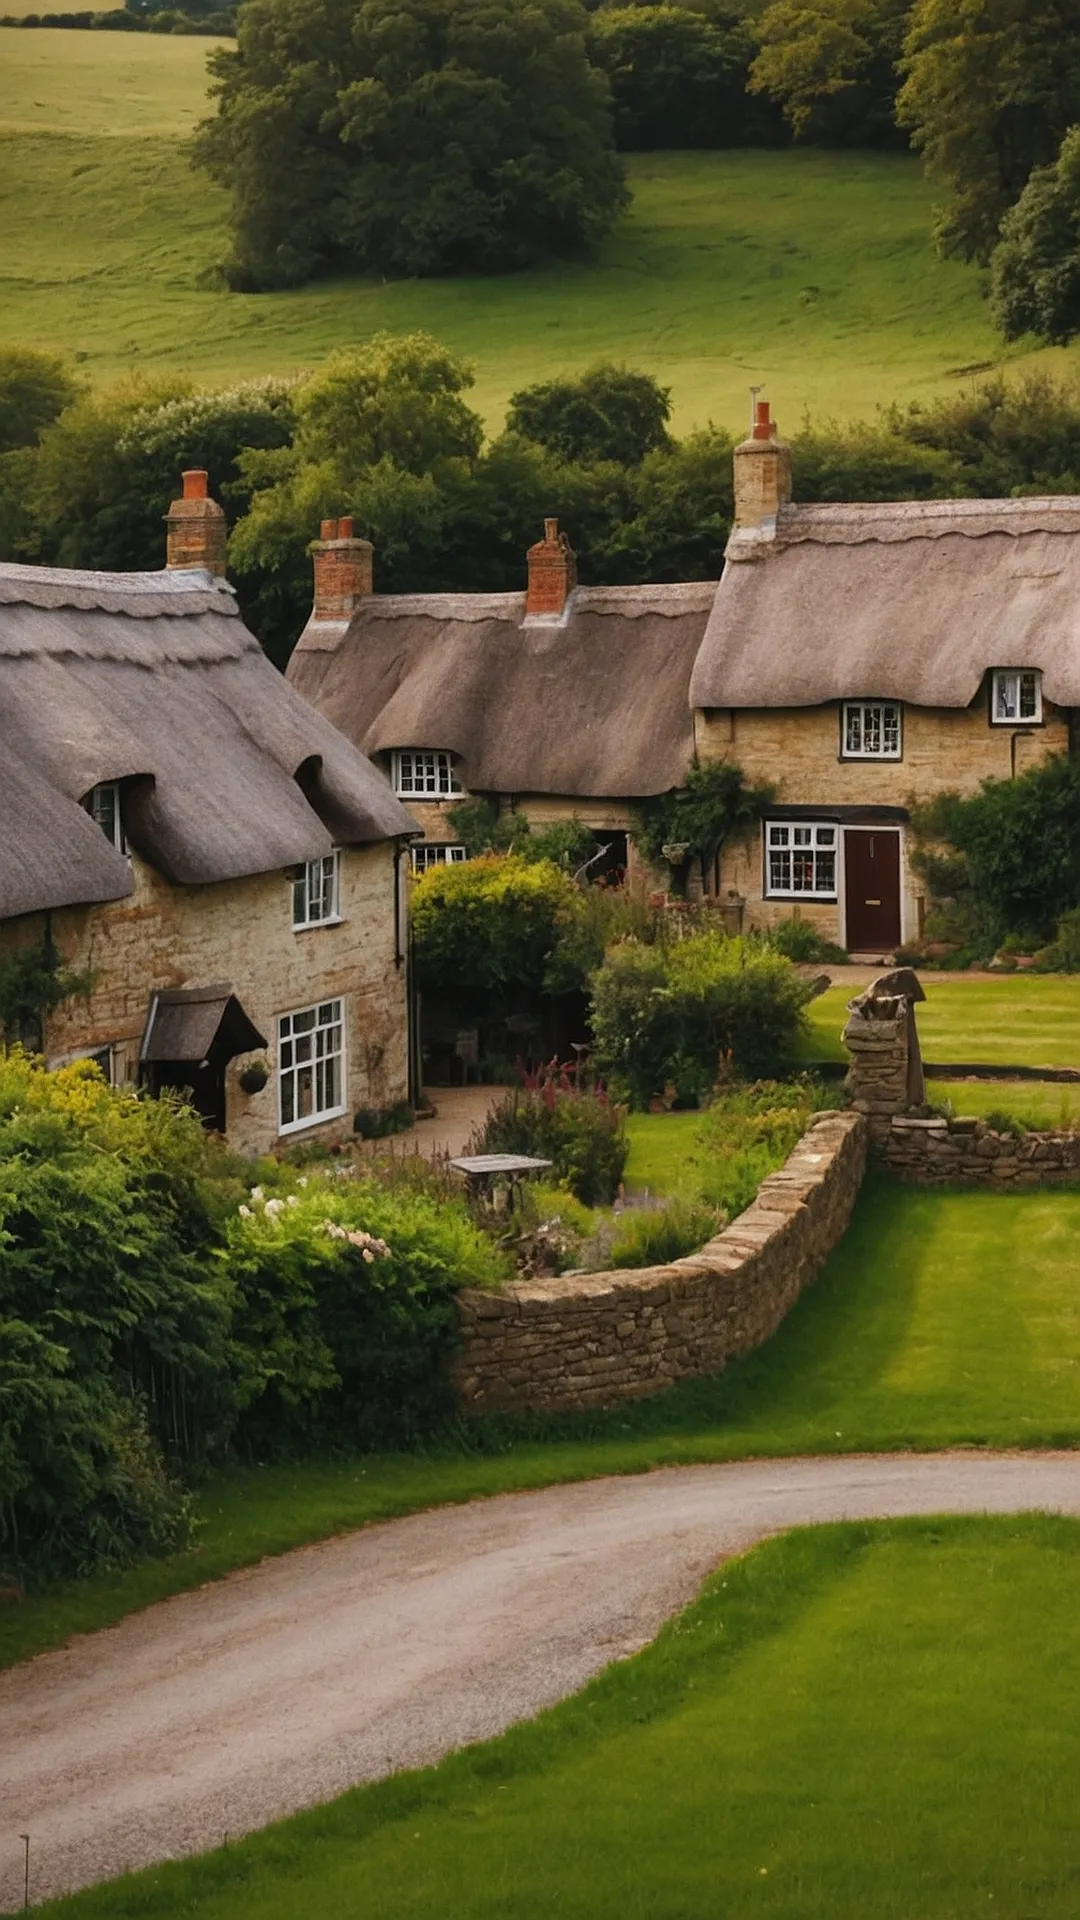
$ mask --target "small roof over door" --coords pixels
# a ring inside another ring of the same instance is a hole
[[[153,993],[140,1050],[141,1063],[179,1062],[204,1063],[212,1055],[222,1061],[251,1050],[265,1047],[267,1043],[228,986],[216,985],[203,988],[163,990]]]

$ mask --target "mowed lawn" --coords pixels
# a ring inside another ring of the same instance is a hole
[[[879,403],[956,387],[1002,359],[974,270],[935,258],[929,242],[933,198],[914,157],[812,151],[630,156],[634,206],[594,260],[504,276],[420,282],[348,277],[273,296],[234,295],[215,289],[211,274],[226,252],[224,196],[189,168],[186,140],[205,108],[205,38],[0,29],[4,84],[0,104],[0,342],[32,342],[76,354],[95,379],[135,370],[183,369],[219,381],[316,363],[330,351],[382,329],[426,328],[476,361],[476,400],[492,427],[500,427],[509,393],[522,384],[611,356],[654,372],[672,387],[678,431],[710,420],[742,427],[750,382],[765,381],[781,423],[796,429],[803,415],[869,415]],[[1076,365],[1072,349],[1033,356],[1046,365]]]
[[[942,1063],[1066,1067],[1080,1068],[1080,976],[1018,974],[939,981],[927,972],[920,975],[927,999],[915,1009],[922,1052],[925,1060]],[[846,984],[831,987],[807,1008],[811,1032],[801,1051],[805,1061],[841,1061],[847,1058],[841,1039],[848,1001],[862,989]]]
[[[1014,1920],[1074,1920],[1080,1903],[1075,1784],[1080,1775],[1080,1636],[1076,1635],[1080,1524],[1044,1516],[836,1526],[789,1534],[720,1569],[696,1602],[638,1657],[610,1668],[577,1697],[529,1724],[421,1774],[401,1775],[201,1859],[156,1870],[41,1909],[59,1920],[138,1920],[183,1913],[209,1920],[300,1920],[335,1912],[359,1920],[707,1920],[967,1920],[986,1913]]]
[[[197,1502],[204,1525],[191,1552],[17,1604],[0,1602],[0,1665],[263,1557],[356,1526],[443,1502],[679,1462],[968,1444],[994,1446],[1080,1445],[1080,1192],[1004,1194],[919,1192],[873,1177],[864,1189],[847,1236],[771,1342],[723,1374],[605,1414],[509,1421],[458,1431],[429,1453],[235,1469],[206,1483]]]

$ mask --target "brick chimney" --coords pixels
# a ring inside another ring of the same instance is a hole
[[[314,600],[312,616],[313,621],[349,621],[361,600],[373,593],[373,548],[370,542],[354,535],[352,517],[325,520],[321,523],[319,540],[312,545],[314,572]]]
[[[735,447],[733,459],[734,479],[734,522],[736,530],[745,529],[773,528],[779,507],[790,501],[792,492],[791,450],[789,444],[779,438],[775,421],[771,419],[769,402],[757,400],[754,406],[754,419],[750,437]]]
[[[565,533],[559,533],[557,518],[546,518],[544,524],[544,538],[527,550],[528,579],[525,617],[557,617],[561,615],[570,594],[577,585],[576,557]]]
[[[226,570],[227,522],[222,508],[208,496],[208,473],[204,470],[193,470],[182,473],[182,497],[172,502],[166,519],[167,537],[167,569],[202,568],[222,577]]]

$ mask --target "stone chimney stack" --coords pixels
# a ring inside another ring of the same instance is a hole
[[[222,508],[208,496],[208,473],[204,470],[190,470],[182,474],[182,497],[172,502],[166,520],[168,569],[202,568],[223,577],[226,570],[227,522]]]
[[[734,479],[734,529],[772,529],[780,506],[790,501],[792,492],[791,450],[789,444],[780,439],[767,401],[755,401],[753,426],[750,437],[735,447],[733,459]]]
[[[321,523],[319,540],[313,544],[314,590],[313,621],[348,622],[363,599],[373,594],[373,547],[370,542],[354,535],[352,517],[325,520]]]
[[[576,557],[565,533],[559,533],[557,518],[546,518],[544,524],[544,538],[527,550],[528,581],[526,603],[526,617],[558,618],[562,613],[569,595],[577,585]]]

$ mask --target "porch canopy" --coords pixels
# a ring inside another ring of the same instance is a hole
[[[215,985],[201,988],[164,990],[153,993],[140,1051],[141,1064],[186,1063],[205,1066],[212,1056],[221,1063],[243,1052],[265,1048],[267,1043],[228,986]]]

